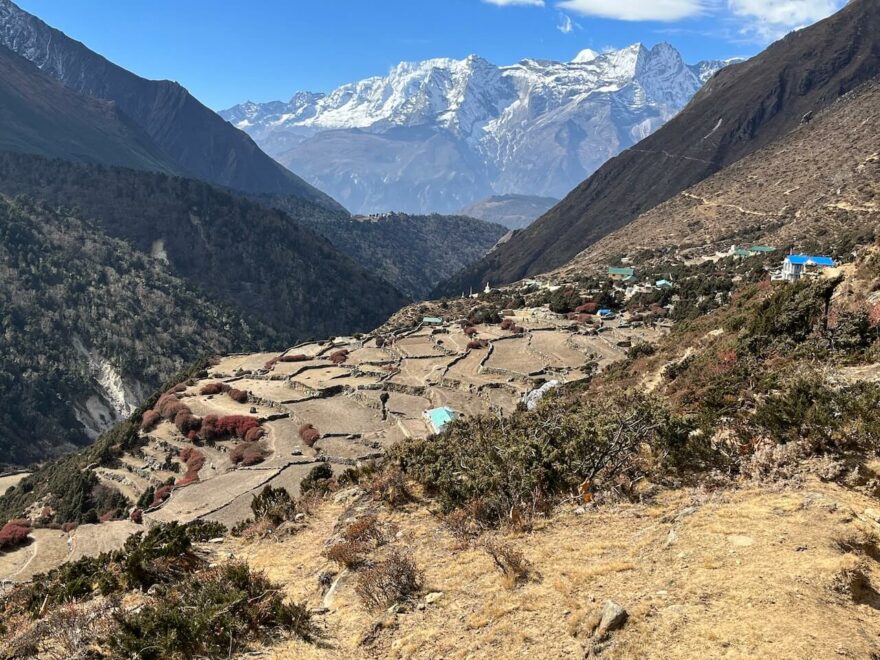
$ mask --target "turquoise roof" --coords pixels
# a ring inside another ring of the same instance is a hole
[[[673,283],[668,280],[664,279],[660,279],[655,282],[655,286],[660,287],[671,287]]]
[[[432,409],[427,411],[426,414],[435,433],[441,433],[448,424],[456,419],[456,414],[453,410],[447,407],[442,407],[440,408]]]
[[[759,245],[756,245],[749,248],[749,252],[768,253],[773,252],[777,249],[775,247]]]
[[[630,277],[634,275],[635,271],[633,267],[612,267],[614,266],[608,268],[608,275],[622,275]]]
[[[438,325],[443,323],[442,319],[437,317],[424,317],[422,322],[425,324]]]

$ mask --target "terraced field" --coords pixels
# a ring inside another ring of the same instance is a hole
[[[258,441],[265,453],[262,461],[247,466],[232,459],[244,440],[229,438],[194,445],[168,420],[142,434],[143,447],[124,456],[115,466],[95,469],[100,480],[136,501],[148,490],[172,484],[170,497],[143,510],[144,524],[205,518],[232,526],[250,517],[250,501],[265,485],[282,486],[297,496],[303,479],[320,463],[327,463],[335,471],[381,456],[389,446],[408,437],[426,437],[432,433],[424,415],[428,409],[445,406],[464,416],[510,413],[527,393],[547,381],[571,382],[584,378],[592,362],[598,369],[624,356],[626,344],[639,339],[658,340],[661,330],[619,328],[614,321],[599,332],[578,326],[540,310],[520,310],[515,320],[525,331],[518,335],[494,325],[479,325],[466,332],[458,322],[415,329],[391,335],[344,338],[295,346],[281,354],[232,355],[219,360],[203,380],[195,381],[174,395],[197,417],[252,417],[259,421],[265,435]],[[31,543],[15,552],[0,555],[0,579],[21,581],[71,558],[120,546],[139,526],[126,521],[82,526],[69,534],[58,530],[34,530]],[[183,479],[187,469],[180,452],[194,448],[202,457],[196,478]],[[213,384],[245,391],[248,397],[240,403],[224,393],[202,393],[204,386]],[[312,443],[302,441],[300,430],[310,424],[319,435]],[[477,340],[480,348],[467,346]]]

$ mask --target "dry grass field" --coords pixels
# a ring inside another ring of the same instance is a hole
[[[857,569],[877,584],[880,579],[876,550],[860,550],[860,539],[877,539],[880,527],[871,499],[836,486],[810,478],[775,488],[746,483],[737,488],[712,492],[686,489],[664,492],[653,502],[580,509],[570,504],[526,533],[500,533],[500,539],[522,553],[530,564],[529,579],[513,588],[495,568],[489,555],[476,544],[464,544],[442,523],[426,500],[390,511],[361,500],[351,504],[328,502],[308,517],[304,529],[281,541],[244,542],[232,538],[211,550],[219,554],[233,552],[281,583],[289,597],[327,611],[320,618],[324,637],[315,645],[291,640],[263,650],[270,658],[583,658],[590,647],[589,623],[608,598],[625,607],[630,617],[622,629],[611,634],[601,656],[611,658],[874,658],[880,637],[880,596],[872,590],[851,589],[847,581]],[[377,560],[394,548],[410,550],[426,578],[423,591],[415,600],[394,613],[367,611],[355,593],[356,578],[320,556],[342,520],[376,510],[382,523],[397,531],[393,540],[373,553]],[[321,572],[335,573],[338,584],[327,596],[318,586]]]

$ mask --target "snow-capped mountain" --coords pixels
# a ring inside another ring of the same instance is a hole
[[[396,65],[387,76],[370,78],[342,86],[328,94],[299,92],[288,102],[245,103],[220,113],[223,117],[250,134],[267,153],[354,211],[361,213],[392,209],[413,212],[449,212],[493,194],[522,194],[562,197],[611,157],[649,135],[682,109],[694,94],[726,62],[701,62],[689,67],[673,46],[663,43],[648,49],[641,44],[610,52],[581,51],[570,63],[528,59],[510,66],[497,66],[473,54],[464,60],[438,59]]]

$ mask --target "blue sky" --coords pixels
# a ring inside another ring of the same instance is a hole
[[[296,90],[327,91],[342,83],[386,73],[396,62],[434,57],[463,57],[474,52],[498,64],[508,64],[526,57],[568,60],[584,47],[599,50],[642,42],[649,46],[665,40],[677,47],[688,61],[751,55],[790,30],[816,21],[844,5],[845,0],[256,0],[232,2],[224,0],[17,0],[20,6],[117,63],[145,77],[177,80],[213,109],[222,109],[241,101],[287,100]]]

